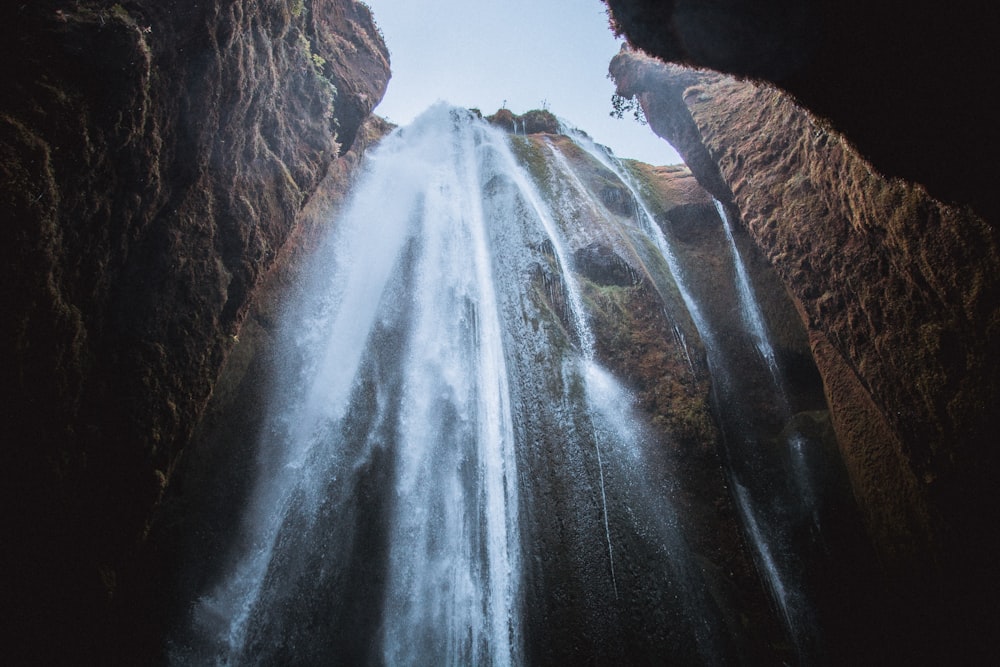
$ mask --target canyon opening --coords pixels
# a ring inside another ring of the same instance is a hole
[[[980,38],[973,9],[910,9],[905,22],[878,3],[594,0],[603,46],[559,3],[529,11],[456,5],[451,11],[480,21],[447,45],[430,29],[451,25],[444,9],[407,7],[412,25],[484,100],[425,101],[397,125],[378,113],[390,81],[391,33],[379,30],[379,7],[352,0],[49,1],[0,9],[6,94],[0,106],[0,192],[10,224],[3,266],[4,466],[12,540],[5,622],[14,631],[11,664],[320,665],[740,665],[941,664],[988,659],[995,612],[995,437],[1000,379],[1000,246],[984,167],[994,143],[977,111],[995,80],[976,69]],[[596,53],[602,121],[595,124],[559,87]],[[641,158],[603,124],[608,114],[675,159]],[[473,49],[506,11],[514,30],[476,56]],[[511,82],[552,67],[564,73],[520,95]],[[422,60],[414,81],[428,93],[448,75]]]

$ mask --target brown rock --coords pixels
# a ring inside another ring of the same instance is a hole
[[[992,442],[1000,388],[1000,356],[994,342],[1000,322],[1000,255],[996,232],[969,210],[945,205],[929,197],[923,187],[881,177],[846,140],[774,88],[655,63],[644,57],[622,52],[611,67],[626,85],[621,94],[637,94],[652,125],[685,154],[709,155],[712,162],[695,161],[692,171],[711,185],[721,176],[740,212],[743,223],[797,300],[823,375],[834,422],[857,497],[897,595],[913,603],[906,612],[955,620],[918,631],[920,641],[950,646],[949,650],[975,650],[967,640],[980,618],[964,613],[992,566],[993,541],[984,527],[996,523],[991,496],[997,458]],[[665,108],[683,109],[690,120],[683,131],[655,119]]]
[[[315,214],[309,203],[338,188],[349,172],[336,157],[350,148],[360,124],[383,93],[388,76],[388,54],[365,6],[351,1],[317,0],[299,13],[282,3],[240,2],[18,3],[0,10],[0,50],[6,74],[0,113],[0,188],[9,236],[0,259],[2,299],[8,324],[2,332],[3,401],[10,417],[3,420],[5,489],[16,501],[12,523],[19,547],[10,566],[9,608],[21,610],[9,631],[32,648],[34,663],[107,662],[112,647],[125,653],[144,637],[127,629],[138,621],[123,600],[137,593],[138,578],[131,573],[152,513],[240,330],[255,287],[302,222]],[[117,627],[109,615],[116,606],[123,612]]]

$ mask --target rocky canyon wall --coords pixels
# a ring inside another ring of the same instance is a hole
[[[0,39],[5,87],[0,109],[0,190],[8,235],[0,265],[5,324],[2,330],[4,483],[13,543],[3,623],[20,640],[11,652],[28,651],[37,665],[73,656],[73,662],[91,663],[114,646],[125,648],[142,620],[131,617],[126,599],[142,580],[134,570],[151,513],[237,339],[256,286],[293,239],[320,220],[324,207],[342,193],[366,139],[358,130],[383,93],[388,79],[388,52],[366,6],[351,0],[178,2],[17,2],[0,10]]]
[[[610,65],[620,95],[638,100],[652,128],[676,147],[708,191],[738,207],[744,227],[770,261],[797,302],[820,367],[842,451],[859,502],[882,562],[885,582],[897,602],[917,655],[975,654],[992,608],[982,586],[992,579],[994,548],[991,534],[997,515],[990,500],[997,460],[992,440],[1000,391],[1000,363],[995,342],[1000,324],[1000,252],[996,230],[967,207],[949,206],[932,199],[922,186],[881,176],[843,136],[802,109],[776,88],[676,66],[625,50]]]
[[[999,146],[992,107],[982,101],[995,98],[1000,84],[995,74],[994,19],[989,8],[973,0],[900,4],[875,0],[607,0],[613,29],[627,37],[631,45],[665,61],[773,82],[843,134],[883,173],[924,184],[932,196],[948,203],[970,204],[990,221],[996,222],[1000,209],[991,193],[993,174],[982,166],[992,162]]]

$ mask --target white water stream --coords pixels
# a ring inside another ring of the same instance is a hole
[[[788,549],[787,526],[773,516],[774,510],[755,500],[747,488],[750,483],[765,489],[769,482],[757,478],[742,458],[754,458],[753,444],[737,446],[733,442],[728,456],[730,464],[729,475],[733,490],[733,498],[746,534],[753,547],[761,576],[766,581],[800,659],[806,661],[815,656],[818,629],[814,614],[803,594],[795,554]],[[640,224],[653,240],[668,266],[705,347],[714,380],[727,409],[738,409],[743,397],[733,390],[733,370],[720,341],[717,326],[710,321],[694,294],[690,280],[671,243],[656,222],[631,174],[616,157],[578,131],[567,130],[589,154],[614,173],[628,188],[636,203]],[[737,246],[725,208],[717,199],[713,201],[724,231],[734,268],[736,293],[743,325],[768,369],[772,383],[777,414],[786,419],[791,416],[787,389],[779,367],[760,304]],[[793,463],[792,491],[802,497],[786,500],[802,506],[813,507],[815,502],[801,437],[793,437],[788,445]],[[744,440],[744,435],[728,434],[731,440]],[[747,432],[753,427],[746,422]]]
[[[512,417],[500,313],[486,222],[480,204],[480,150],[506,150],[503,138],[442,106],[411,128],[386,140],[317,262],[310,284],[290,314],[286,335],[301,357],[278,382],[269,434],[261,447],[261,471],[244,524],[251,543],[236,559],[227,576],[199,601],[193,617],[204,633],[214,631],[218,664],[255,664],[256,644],[268,628],[267,609],[282,598],[282,576],[286,531],[317,532],[333,484],[350,485],[380,449],[393,461],[383,599],[370,602],[382,606],[381,658],[387,664],[520,664],[518,498]],[[354,413],[366,412],[367,432],[353,427]]]
[[[777,390],[784,400],[784,384],[781,378],[776,357],[760,304],[747,272],[742,255],[738,249],[724,205],[719,200],[713,200],[723,226],[733,260],[736,276],[736,283],[740,306],[741,315],[754,340],[755,346],[767,365]]]
[[[462,110],[441,104],[387,138],[369,156],[366,171],[316,256],[276,335],[281,354],[256,451],[257,475],[220,575],[193,598],[186,625],[171,645],[171,662],[178,665],[337,664],[517,666],[528,662],[529,639],[538,653],[561,617],[578,624],[577,644],[594,631],[607,643],[642,619],[649,632],[622,646],[642,656],[673,656],[715,665],[732,654],[718,590],[708,593],[704,568],[686,545],[663,465],[625,387],[597,360],[597,345],[574,255],[598,234],[585,220],[607,214],[566,157],[550,144],[544,161],[549,181],[521,166],[508,137]],[[613,246],[644,235],[659,252],[710,355],[719,347],[716,332],[689,285],[684,266],[620,163],[583,136],[574,141],[626,184],[639,208],[634,221],[622,218],[601,231]],[[789,625],[795,622],[781,568],[747,488],[737,485],[736,503]],[[559,616],[540,630],[524,626],[533,600]],[[692,375],[696,371],[682,331],[675,322],[663,332],[680,340]],[[752,307],[743,306],[748,325],[754,327]],[[711,364],[713,375],[729,372],[722,364]],[[542,280],[548,297],[537,296]]]

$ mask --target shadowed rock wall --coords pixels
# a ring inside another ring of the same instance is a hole
[[[846,139],[801,109],[779,90],[707,72],[698,73],[623,50],[610,66],[621,96],[637,96],[653,129],[675,146],[707,189],[719,196],[729,191],[753,240],[762,249],[796,299],[822,373],[837,432],[857,496],[883,564],[885,576],[907,618],[917,657],[924,650],[975,654],[991,607],[982,587],[993,578],[995,508],[990,500],[997,460],[992,440],[1000,391],[1000,361],[995,342],[1000,329],[1000,252],[996,231],[969,210],[935,202],[921,186],[881,177]]]
[[[319,214],[314,203],[342,191],[349,176],[358,127],[383,94],[388,77],[388,54],[366,6],[349,0],[204,2],[19,2],[0,10],[0,40],[6,92],[0,105],[0,192],[8,235],[0,265],[5,322],[2,332],[4,470],[15,545],[3,622],[36,664],[72,657],[74,662],[91,663],[120,646],[126,654],[139,622],[124,601],[142,578],[132,573],[150,517],[239,332],[255,287],[297,227]]]
[[[612,13],[612,28],[626,36],[633,46],[665,61],[773,82],[840,131],[883,173],[924,184],[932,196],[949,203],[970,204],[993,225],[1000,219],[1000,210],[992,193],[992,171],[981,168],[992,161],[998,150],[998,136],[992,106],[982,101],[996,98],[1000,82],[995,74],[995,17],[991,8],[973,0],[909,3],[861,0],[605,0]]]

